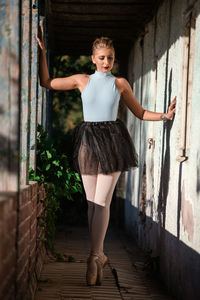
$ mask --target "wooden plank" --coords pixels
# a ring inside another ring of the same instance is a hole
[[[56,13],[81,14],[88,15],[93,14],[98,15],[96,14],[113,15],[134,15],[136,16],[141,10],[143,14],[151,9],[151,6],[147,5],[140,6],[122,5],[108,5],[92,4],[94,5],[80,4],[76,5],[72,4],[73,5],[67,4],[65,5],[59,4],[55,5],[52,5],[52,14]]]
[[[19,79],[20,75],[19,62],[20,57],[19,50],[19,30],[20,32],[19,23],[19,1],[1,1],[0,8],[0,86],[0,146],[0,191],[18,191],[18,175],[19,139],[18,141],[19,133],[19,117],[20,113],[19,106]]]
[[[54,28],[55,32],[55,37],[61,41],[64,40],[66,40],[66,36],[74,36],[77,40],[77,36],[81,36],[82,37],[84,36],[89,38],[91,36],[109,36],[113,38],[120,39],[128,39],[126,40],[132,39],[133,36],[135,36],[135,32],[131,29],[132,30],[128,30],[116,28],[111,29],[95,28],[91,28],[89,31],[88,28],[68,28],[64,26],[62,28],[56,27]],[[62,32],[65,32],[65,35],[62,34]]]
[[[32,49],[31,54],[31,90],[30,107],[31,105],[30,112],[30,136],[29,155],[30,153],[29,160],[29,167],[31,167],[35,170],[36,164],[36,138],[37,116],[37,93],[38,67],[37,61],[38,53],[38,45],[37,41],[35,37],[37,35],[38,21],[38,11],[37,9],[33,9],[32,14],[32,41],[31,45]]]
[[[143,15],[131,14],[133,15],[128,15],[114,14],[107,15],[105,14],[90,14],[92,15],[79,13],[76,14],[72,13],[68,13],[62,12],[62,14],[54,11],[53,18],[58,19],[65,21],[70,20],[75,22],[95,21],[100,21],[98,22],[107,21],[112,21],[119,22],[122,20],[123,22],[123,20],[127,22],[132,21],[133,23],[133,17],[139,19],[144,20],[145,16]]]
[[[129,36],[125,36],[121,35],[122,36],[112,35],[108,35],[107,32],[103,33],[104,32],[99,32],[95,34],[90,33],[92,34],[88,35],[80,35],[77,40],[77,36],[70,36],[66,37],[62,36],[58,36],[56,40],[55,46],[57,47],[58,42],[59,43],[63,43],[64,46],[65,44],[69,46],[69,41],[76,43],[74,44],[79,44],[81,47],[81,43],[83,43],[83,45],[85,41],[85,45],[89,45],[97,38],[101,36],[108,36],[112,39],[115,44],[118,42],[120,44],[131,44],[131,42],[135,39],[136,35]]]
[[[159,284],[154,284],[155,280],[149,279],[145,276],[145,271],[142,271],[142,264],[140,273],[133,265],[133,261],[141,263],[143,252],[135,246],[131,248],[123,232],[123,242],[115,232],[109,230],[105,241],[104,250],[109,258],[109,263],[104,269],[104,278],[101,286],[87,286],[85,281],[86,267],[86,262],[89,252],[89,234],[87,228],[70,227],[64,232],[58,232],[56,240],[56,250],[60,253],[73,255],[75,262],[68,263],[64,262],[49,261],[44,267],[40,279],[38,290],[36,294],[35,300],[57,299],[108,300],[125,300],[136,299],[145,300],[162,299],[171,300],[167,293],[159,288]],[[115,279],[113,270],[115,270],[118,278],[118,287]],[[84,248],[79,246],[84,244]],[[127,252],[127,244],[129,248]]]
[[[83,22],[82,20],[76,21],[77,22],[72,21],[62,17],[58,18],[51,17],[50,22],[51,23],[53,23],[53,26],[65,26],[69,28],[103,28],[107,29],[116,28],[121,28],[125,29],[130,30],[131,27],[136,27],[140,25],[141,27],[141,20],[137,19],[135,19],[129,22],[126,21],[128,20],[120,20],[116,21],[112,20],[113,21],[107,20],[106,20],[102,23],[98,22],[100,21],[92,20]]]
[[[30,86],[30,67],[29,63],[30,59],[30,10],[30,4],[29,0],[24,0],[22,4],[22,54],[21,52],[22,60],[22,65],[21,88],[21,130],[20,134],[21,138],[20,151],[20,165],[21,169],[20,176],[20,185],[24,185],[28,184],[28,154],[29,156],[28,147],[29,123],[29,106],[30,96],[29,92]]]
[[[85,4],[91,4],[96,3],[103,4],[121,4],[144,5],[149,4],[153,5],[155,1],[156,0],[142,0],[144,1],[136,0],[124,0],[126,1],[120,0],[86,0],[52,0],[50,1],[54,4],[63,3],[69,3],[76,4],[80,3]]]

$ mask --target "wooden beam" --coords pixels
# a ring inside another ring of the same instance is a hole
[[[139,27],[143,26],[143,20],[135,20],[133,19],[129,21],[121,20],[123,21],[102,21],[104,22],[98,21],[87,21],[83,22],[79,20],[79,22],[70,21],[65,18],[66,19],[52,19],[52,17],[49,21],[49,25],[50,24],[54,27],[60,27],[64,26],[65,27],[74,29],[77,28],[84,28],[88,30],[97,28],[108,29],[118,29],[131,30],[131,28]]]
[[[76,41],[76,42],[69,40],[71,39],[67,39],[64,41],[56,41],[56,43],[52,43],[49,48],[55,52],[61,52],[68,53],[66,52],[74,53],[78,53],[78,55],[82,55],[83,52],[85,56],[86,55],[91,55],[92,47],[93,40],[87,40],[84,42]],[[116,53],[122,51],[128,51],[128,49],[132,46],[133,42],[134,41],[123,41],[119,40],[114,44],[116,52]]]
[[[78,14],[82,14],[87,15],[94,14],[115,15],[134,15],[134,16],[141,12],[144,14],[148,12],[151,8],[151,5],[145,4],[147,5],[142,5],[136,6],[124,4],[120,5],[115,4],[115,5],[104,4],[104,5],[95,3],[90,5],[86,4],[63,4],[59,3],[61,4],[52,4],[52,13],[59,13]]]
[[[103,22],[103,23],[99,21],[93,20],[82,22],[82,20],[80,20],[76,22],[69,20],[65,18],[54,18],[54,17],[49,19],[49,22],[53,24],[53,26],[66,26],[69,28],[100,28],[98,27],[105,28],[119,28],[130,29],[130,27],[138,26],[141,25],[142,22],[137,19],[133,19],[129,21],[125,20],[120,20],[116,21],[112,20],[113,21],[107,20]]]
[[[65,21],[65,20],[68,21],[69,20],[75,22],[88,22],[92,21],[101,22],[108,21],[112,21],[116,22],[125,21],[129,22],[135,20],[135,18],[142,21],[145,19],[144,15],[136,15],[138,14],[132,15],[119,15],[121,14],[116,15],[96,14],[91,15],[85,14],[77,14],[61,12],[63,14],[55,12],[53,14],[53,18]]]
[[[56,39],[58,36],[59,39],[63,37],[65,38],[66,35],[72,37],[70,36],[75,36],[76,38],[82,36],[88,37],[93,36],[112,36],[113,38],[132,39],[133,35],[134,37],[138,31],[138,27],[133,30],[132,28],[128,30],[127,29],[123,29],[115,28],[111,29],[95,28],[87,29],[89,28],[70,28],[63,26],[61,27],[54,27],[54,31],[55,37]]]
[[[52,4],[66,3],[66,4],[70,3],[75,4],[95,4],[93,3],[100,4],[124,4],[141,5],[150,4],[152,5],[157,1],[153,0],[142,0],[144,1],[136,0],[101,0],[66,0],[51,0]]]

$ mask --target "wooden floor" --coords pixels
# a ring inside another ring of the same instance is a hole
[[[134,245],[132,241],[121,232],[117,232],[113,229],[108,229],[105,241],[104,253],[109,256],[109,263],[104,269],[104,278],[101,286],[87,286],[85,281],[86,265],[86,261],[89,251],[88,228],[70,227],[57,231],[56,238],[56,250],[66,258],[66,262],[60,262],[49,258],[45,264],[40,278],[38,284],[38,288],[35,296],[35,300],[49,300],[53,299],[58,300],[62,299],[73,300],[110,300],[114,299],[133,300],[151,299],[156,300],[172,300],[173,298],[168,295],[164,287],[159,282],[147,275],[147,271],[143,270],[144,262],[144,253]],[[69,256],[75,259],[72,263],[67,261]]]

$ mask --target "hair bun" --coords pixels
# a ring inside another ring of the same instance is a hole
[[[110,48],[114,50],[115,52],[113,43],[112,39],[111,39],[108,37],[102,37],[104,36],[100,37],[94,40],[96,41],[93,42],[92,49],[92,53],[96,52],[94,51],[101,48]]]

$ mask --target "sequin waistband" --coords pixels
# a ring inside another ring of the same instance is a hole
[[[112,121],[114,120],[108,121],[82,121],[83,124],[88,125],[94,125],[109,124],[114,124],[119,122],[119,119],[115,119],[117,120]]]

